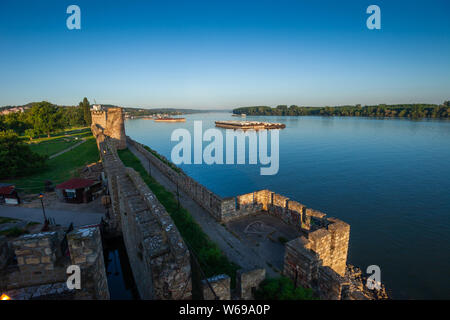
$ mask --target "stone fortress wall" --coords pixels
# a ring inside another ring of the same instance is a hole
[[[110,137],[114,144],[117,149],[125,149],[126,147],[125,133],[124,122],[124,117],[123,112],[121,108],[110,108],[107,110],[95,110],[91,111],[92,123],[91,128],[95,136],[98,137],[99,133],[102,133],[106,136]]]
[[[100,131],[97,135],[99,146],[99,150],[108,184],[111,201],[111,210],[108,223],[119,230],[123,237],[136,286],[142,299],[173,299],[178,300],[191,298],[191,276],[190,253],[180,234],[169,215],[136,171],[130,168],[126,168],[118,156],[116,148],[117,142]]]
[[[0,290],[15,300],[28,299],[40,299],[51,296],[62,296],[68,299],[90,299],[109,300],[109,293],[103,255],[103,250],[99,227],[93,226],[75,229],[66,235],[62,229],[55,231],[43,232],[24,235],[12,240],[5,238],[0,239],[0,244],[3,266],[0,270]],[[66,272],[69,265],[79,265],[81,273],[81,290],[69,290],[66,284],[69,275]],[[70,254],[66,257],[62,251],[61,243],[66,239]]]
[[[304,287],[313,289],[317,296],[323,299],[355,299],[372,298],[372,295],[366,292],[362,285],[353,283],[349,279],[354,276],[348,274],[349,266],[347,260],[350,227],[347,223],[335,218],[329,218],[322,212],[309,208],[302,204],[268,190],[261,190],[246,194],[223,199],[187,175],[180,169],[176,171],[168,165],[169,161],[162,156],[158,157],[148,150],[141,144],[126,136],[125,142],[133,147],[155,167],[189,196],[219,222],[227,222],[246,216],[263,212],[272,215],[293,226],[299,231],[299,237],[286,243],[283,274]],[[164,210],[142,180],[130,169],[119,168],[121,163],[116,154],[110,158],[109,154],[114,154],[114,143],[106,139],[104,134],[95,133],[99,142],[99,147],[109,179],[114,215],[111,222],[121,226],[124,237],[128,237],[130,227],[124,220],[122,199],[127,197],[127,190],[135,190],[130,196],[140,196],[144,199],[146,194],[151,195],[147,200],[149,207],[157,203],[159,209]],[[143,243],[138,239],[124,239],[128,249],[132,252],[136,251],[136,243]],[[219,281],[222,287],[229,281],[219,275],[210,280],[210,284]],[[141,234],[148,230],[148,225],[142,226],[136,234]],[[118,185],[124,185],[124,178],[134,182],[125,188]],[[241,295],[247,295],[248,288],[241,288]],[[122,126],[116,126],[116,130],[121,130]],[[93,131],[98,127],[93,123]],[[243,279],[243,283],[252,282]]]

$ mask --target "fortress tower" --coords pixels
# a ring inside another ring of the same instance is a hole
[[[106,110],[98,106],[94,106],[94,107],[91,111],[92,122],[91,129],[98,142],[99,142],[99,135],[102,134],[111,138],[114,142],[117,149],[126,149],[126,138],[124,124],[124,119],[123,112],[122,108],[109,108]]]

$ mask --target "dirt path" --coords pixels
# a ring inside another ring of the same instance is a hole
[[[277,276],[278,274],[268,265],[266,260],[254,250],[249,247],[229,231],[222,225],[217,222],[211,215],[194,201],[183,191],[179,189],[180,201],[181,206],[188,210],[193,217],[210,239],[216,243],[225,254],[228,259],[246,269],[265,268],[268,276]],[[151,175],[162,185],[169,191],[176,195],[176,185],[172,182],[155,167],[150,165],[151,171]],[[128,145],[129,150],[133,152],[139,159],[144,168],[149,172],[149,163],[141,153],[136,150],[133,146]]]
[[[63,154],[69,151],[70,151],[80,145],[84,143],[85,142],[87,141],[85,139],[81,141],[68,148],[61,151],[57,153],[50,156],[49,155],[49,159],[51,159]]]

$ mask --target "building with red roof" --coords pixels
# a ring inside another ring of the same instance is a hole
[[[20,203],[20,200],[14,185],[9,183],[0,183],[0,203],[4,203],[9,204],[16,205]]]
[[[73,178],[69,180],[57,185],[56,187],[56,191],[58,198],[64,201],[71,203],[85,203],[89,202],[93,200],[92,194],[100,188],[101,188],[101,182],[92,180],[80,178]]]

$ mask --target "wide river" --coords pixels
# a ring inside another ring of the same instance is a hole
[[[286,128],[279,132],[279,172],[272,176],[260,176],[261,164],[249,165],[209,165],[203,164],[181,165],[184,171],[199,182],[221,196],[232,196],[266,188],[349,223],[351,227],[348,263],[359,266],[364,272],[368,265],[378,265],[381,269],[381,280],[387,287],[393,298],[414,299],[450,299],[450,121],[440,120],[377,119],[341,117],[247,117],[247,120],[261,120],[286,123]],[[228,113],[203,113],[186,116],[186,123],[157,123],[151,120],[126,120],[126,133],[134,139],[149,146],[170,159],[171,151],[177,142],[171,142],[171,133],[178,128],[186,128],[193,134],[194,120],[203,120],[203,130],[214,127],[215,120],[241,120]],[[203,148],[210,143],[203,141]]]

